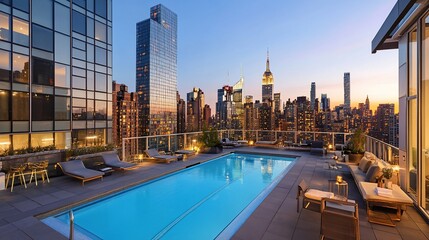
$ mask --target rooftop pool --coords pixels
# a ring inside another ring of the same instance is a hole
[[[221,239],[230,238],[288,171],[294,163],[295,158],[253,154],[231,153],[137,186],[90,203],[74,208],[75,239]],[[46,224],[68,237],[69,231],[69,212],[64,212],[41,220]]]

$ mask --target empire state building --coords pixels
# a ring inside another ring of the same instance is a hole
[[[274,80],[273,75],[270,70],[269,55],[267,51],[267,53],[266,70],[263,75],[262,80],[262,102],[272,101],[273,99],[273,86]]]

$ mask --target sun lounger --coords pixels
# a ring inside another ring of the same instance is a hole
[[[125,162],[121,161],[116,153],[105,153],[107,154],[102,154],[102,157],[104,161],[106,166],[116,169],[123,170],[134,168],[138,165],[137,164]]]
[[[255,142],[255,146],[257,147],[261,147],[276,148],[280,147],[280,145],[281,141],[279,140],[275,141],[259,141]]]
[[[228,138],[223,138],[221,142],[223,147],[236,147],[238,143],[236,141],[232,141]]]
[[[103,172],[98,171],[86,168],[81,160],[70,160],[72,161],[63,162],[59,162],[58,164],[65,175],[67,175],[78,179],[82,181],[82,186],[87,181],[94,180],[100,178],[102,179],[104,174]]]
[[[196,153],[196,151],[192,150],[178,150],[174,152],[176,153],[174,154],[178,154],[181,155],[185,158],[192,156],[194,156]],[[179,158],[178,160],[180,160]]]
[[[167,155],[162,155],[155,149],[147,149],[149,150],[145,150],[145,152],[148,156],[148,157],[157,161],[162,162],[170,163],[172,161],[176,161],[178,160],[177,156]]]

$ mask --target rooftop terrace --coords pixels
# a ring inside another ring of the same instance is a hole
[[[355,200],[359,205],[361,239],[386,239],[390,240],[395,239],[429,239],[429,226],[413,207],[409,207],[395,227],[390,227],[369,223],[366,215],[365,204],[346,166],[338,172],[324,168],[330,156],[320,157],[311,155],[306,152],[298,152],[275,149],[268,149],[249,147],[241,147],[239,151],[293,155],[300,156],[293,167],[248,219],[232,239],[318,239],[320,228],[320,214],[314,206],[309,209],[303,209],[297,214],[296,209],[296,200],[297,186],[300,180],[304,179],[313,187],[328,190],[328,179],[333,179],[339,172],[349,184],[349,198]],[[87,183],[82,187],[80,182],[68,177],[62,177],[52,178],[50,184],[29,185],[27,189],[17,185],[13,192],[5,191],[0,191],[0,239],[67,239],[40,221],[39,218],[54,211],[64,210],[99,197],[109,194],[184,168],[195,163],[209,160],[221,154],[199,154],[186,161],[181,161],[169,164],[156,164],[147,162],[140,164],[140,168],[122,173],[115,172],[112,176],[107,176],[101,181],[97,180]],[[239,149],[224,149],[222,155]]]

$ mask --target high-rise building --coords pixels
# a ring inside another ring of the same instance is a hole
[[[177,106],[177,132],[180,133],[184,133],[186,130],[186,113],[185,108],[186,110],[186,104],[184,100],[182,99],[181,98],[179,93],[178,90],[176,96]]]
[[[292,101],[289,99],[288,99],[285,105],[284,112],[284,122],[285,122],[282,126],[282,130],[287,131],[295,131],[296,129],[296,105],[296,100]]]
[[[212,122],[211,109],[209,105],[207,104],[206,103],[203,109],[203,129],[205,128],[209,128],[211,126]]]
[[[187,132],[194,132],[201,131],[203,128],[203,117],[204,113],[203,112],[205,104],[204,96],[204,92],[201,89],[197,88],[193,88],[193,91],[188,93],[187,96],[187,102],[186,123],[187,127],[186,128]]]
[[[313,110],[314,110],[315,106],[316,92],[316,83],[314,82],[311,83],[310,98],[310,109]]]
[[[235,129],[242,129],[244,124],[244,119],[243,98],[243,86],[244,80],[243,76],[241,76],[239,81],[232,87],[233,89],[233,101],[232,112],[233,110],[232,119],[232,128]]]
[[[274,126],[275,130],[280,130],[281,128],[282,121],[283,117],[282,115],[280,105],[281,107],[281,97],[280,93],[274,93]]]
[[[271,101],[273,100],[273,89],[274,79],[273,75],[270,70],[270,67],[269,56],[267,52],[266,69],[266,70],[263,75],[262,80],[262,102]]]
[[[327,96],[327,94],[321,94],[321,111],[325,112],[330,111],[330,100]]]
[[[344,74],[344,108],[346,111],[350,111],[351,110],[350,95],[350,74],[351,73],[347,72],[345,73]]]
[[[218,128],[221,129],[231,129],[232,117],[232,106],[233,88],[230,86],[225,85],[217,91],[217,97],[218,99],[216,103],[216,123]]]
[[[167,134],[176,132],[177,122],[177,104],[176,100],[177,82],[177,15],[163,5],[159,4],[150,9],[150,18],[141,22],[137,23],[136,64],[136,86],[139,97],[139,103],[140,135],[144,135]]]
[[[128,87],[124,84],[118,84],[113,80],[112,100],[113,110],[113,120],[112,135],[113,143],[117,146],[122,146],[122,142],[123,138],[138,137],[138,103],[137,94],[134,92],[128,93]],[[125,141],[125,151],[130,152],[137,152],[137,145],[136,141]]]
[[[296,104],[296,115],[295,113],[296,119],[296,130],[299,131],[312,131],[314,126],[314,117],[313,113],[310,109],[310,103],[307,98],[308,97],[302,96],[301,97],[297,97]]]
[[[370,130],[370,135],[389,144],[393,145],[397,142],[396,137],[397,139],[397,122],[396,117],[394,111],[394,104],[379,104],[374,116],[374,124],[371,131]]]
[[[112,32],[112,5],[110,0],[101,0],[88,2],[84,1],[1,1],[2,5],[0,12],[0,113],[0,140],[3,144],[0,148],[13,150],[31,147],[43,147],[53,145],[58,149],[73,148],[94,145],[104,145],[112,142]]]

